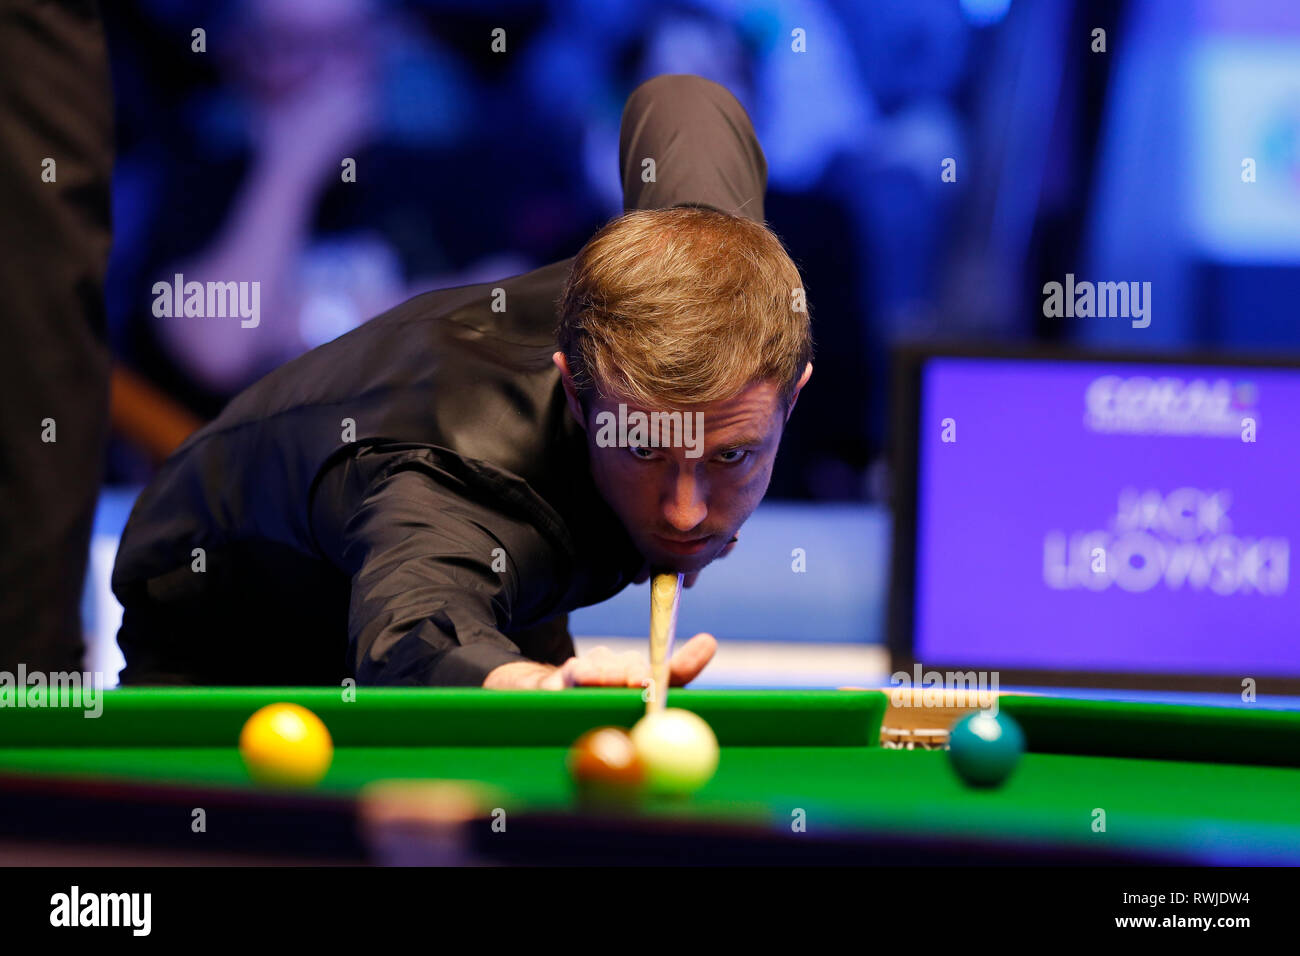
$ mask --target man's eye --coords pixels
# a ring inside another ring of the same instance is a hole
[[[628,450],[636,459],[643,461],[647,461],[652,459],[654,455],[653,449],[640,446],[629,445]]]
[[[750,450],[740,449],[735,449],[719,453],[718,459],[726,464],[737,464],[745,460],[750,454]]]

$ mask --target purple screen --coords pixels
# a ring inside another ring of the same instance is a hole
[[[1300,533],[1300,370],[935,357],[923,368],[920,412],[914,655],[921,662],[1087,671],[1300,675],[1300,598],[1289,580],[1289,549]],[[1241,440],[1252,419],[1255,441]]]

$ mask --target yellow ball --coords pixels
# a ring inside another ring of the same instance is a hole
[[[329,769],[333,755],[332,739],[325,725],[313,712],[299,705],[288,703],[278,703],[263,707],[253,714],[244,725],[239,742],[240,754],[251,776],[260,783],[273,785],[309,787],[319,783]]]

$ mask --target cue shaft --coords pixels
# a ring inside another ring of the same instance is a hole
[[[666,706],[670,676],[669,666],[675,635],[683,573],[661,573],[653,576],[651,592],[650,639],[650,657],[653,686],[650,698],[647,702],[647,714],[662,711]]]

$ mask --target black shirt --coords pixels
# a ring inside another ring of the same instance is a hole
[[[122,682],[315,683],[353,676],[364,684],[479,685],[495,666],[526,659],[558,664],[574,653],[564,620],[568,610],[605,600],[630,582],[644,561],[590,479],[585,433],[569,412],[553,355],[556,305],[571,259],[511,279],[427,293],[286,364],[235,397],[218,418],[186,440],[136,502],[113,570],[113,590],[126,608],[119,642],[128,661]],[[722,87],[696,77],[674,76],[651,79],[634,91],[624,112],[620,150],[628,209],[699,203],[761,220],[766,165],[745,111]],[[657,180],[641,183],[644,157],[656,158]]]

